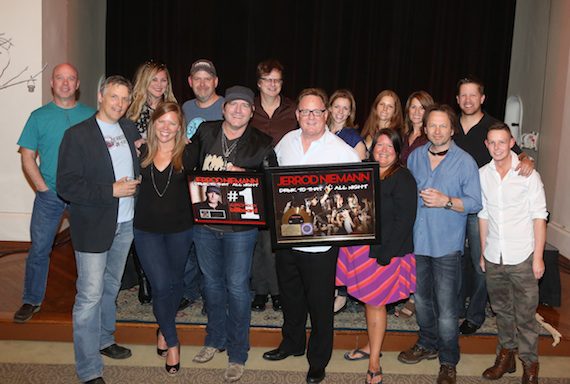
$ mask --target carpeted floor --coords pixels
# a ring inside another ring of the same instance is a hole
[[[133,288],[120,291],[117,302],[117,320],[128,322],[148,322],[153,323],[156,321],[152,311],[152,305],[149,304],[141,305],[137,299],[138,285]],[[365,330],[366,326],[363,306],[351,304],[344,312],[340,313],[335,316],[335,329],[344,330]],[[264,312],[252,312],[251,327],[273,327],[280,328],[282,324],[282,313],[273,310],[269,302],[267,308]],[[199,301],[190,307],[178,313],[177,320],[178,324],[197,324],[206,325],[207,317],[201,314],[202,302]],[[388,316],[388,331],[405,331],[416,332],[418,328],[415,317],[407,318],[394,316]],[[477,332],[479,334],[487,334],[496,335],[496,323],[494,317],[487,317],[483,325]],[[548,334],[545,330],[540,327],[541,334]]]
[[[152,367],[105,366],[105,379],[108,384],[127,384],[132,383],[143,384],[176,384],[180,383],[189,384],[206,384],[223,383],[223,369],[183,369],[174,377],[168,377],[162,368]],[[22,364],[0,363],[0,382],[10,384],[67,384],[76,383],[73,365],[35,364]],[[305,372],[297,372],[246,370],[239,384],[289,384],[305,382]],[[436,377],[428,375],[398,375],[385,375],[383,383],[412,384],[431,384],[435,382]],[[323,384],[343,384],[362,383],[363,378],[362,374],[350,373],[328,373]],[[567,384],[570,380],[563,378],[540,378],[541,384]],[[482,379],[478,377],[458,377],[458,384],[471,384],[480,383]],[[520,383],[520,377],[506,377],[494,383],[501,384]]]

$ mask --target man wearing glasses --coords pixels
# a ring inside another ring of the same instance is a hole
[[[267,352],[262,357],[267,360],[281,360],[291,356],[300,356],[304,354],[306,342],[306,331],[305,327],[308,313],[311,318],[311,331],[307,351],[307,358],[310,366],[306,379],[308,383],[318,383],[325,379],[325,369],[331,357],[333,342],[333,311],[336,265],[339,248],[327,246],[315,246],[281,250],[276,253],[276,264],[284,321],[282,328],[282,341],[278,348]],[[328,99],[326,93],[321,89],[310,88],[302,91],[298,98],[296,115],[300,128],[285,135],[275,148],[276,155],[280,166],[346,163],[360,162],[360,158],[356,151],[341,139],[330,132],[326,126],[328,114],[326,107]]]
[[[298,127],[295,113],[296,105],[291,99],[281,95],[283,80],[283,66],[277,59],[268,59],[259,63],[257,67],[257,74],[259,94],[254,101],[255,110],[252,120],[252,125],[273,138],[273,145],[277,144],[285,134]],[[275,267],[275,256],[272,251],[269,231],[261,228],[258,238],[253,260],[252,271],[252,286],[255,296],[251,306],[253,311],[264,311],[268,300],[268,295],[271,296],[273,310],[277,311],[281,310],[280,298]]]

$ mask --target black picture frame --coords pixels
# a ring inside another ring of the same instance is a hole
[[[267,208],[266,216],[271,235],[273,249],[329,245],[344,246],[380,243],[380,196],[379,165],[375,162],[306,166],[293,166],[268,168],[265,173],[266,180]]]
[[[188,178],[194,221],[197,224],[256,225],[254,226],[266,226],[265,191],[264,185],[265,179],[263,172],[227,172],[196,171],[189,174]],[[217,208],[209,205],[207,193],[209,189],[220,197]]]

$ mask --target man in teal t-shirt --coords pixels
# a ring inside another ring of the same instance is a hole
[[[50,81],[53,97],[52,101],[32,112],[18,141],[24,172],[33,185],[36,191],[30,226],[30,235],[32,243],[26,262],[23,304],[13,317],[15,322],[25,322],[38,312],[45,295],[49,265],[49,257],[55,236],[58,230],[66,204],[56,194],[56,175],[59,146],[66,130],[93,115],[95,110],[76,101],[76,93],[80,84],[77,70],[72,65],[63,63],[55,67]],[[40,161],[39,167],[36,160],[39,154]]]

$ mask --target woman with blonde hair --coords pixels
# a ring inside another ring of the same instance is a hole
[[[157,106],[161,102],[177,102],[172,91],[172,84],[169,72],[165,64],[152,61],[147,61],[138,68],[135,74],[134,81],[134,86],[131,105],[127,111],[126,116],[136,124],[141,136],[146,137],[146,133],[151,116]]]
[[[176,330],[176,314],[183,292],[183,284],[184,272],[192,241],[192,232],[193,220],[187,174],[196,167],[198,156],[197,144],[186,144],[184,117],[178,104],[173,102],[159,103],[151,117],[148,129],[147,142],[140,147],[140,163],[142,179],[135,209],[134,224],[134,241],[140,261],[152,286],[152,296],[153,312],[159,325],[157,332],[157,354],[165,358],[165,368],[170,375],[177,373],[180,367],[180,346]]]
[[[334,92],[331,97],[329,103],[329,117],[327,123],[330,131],[338,136],[357,151],[362,161],[367,158],[367,154],[366,147],[357,130],[357,124],[355,124],[356,103],[353,95],[349,90],[341,89]]]
[[[125,116],[135,123],[139,132],[143,138],[147,138],[147,130],[152,114],[155,110],[160,102],[172,102],[177,103],[172,91],[171,79],[167,68],[164,64],[152,61],[149,61],[139,66],[135,74],[132,98],[132,102]],[[129,282],[138,280],[139,286],[138,299],[141,304],[147,304],[151,302],[151,287],[146,276],[145,272],[141,266],[134,247],[131,248],[123,277],[123,285],[129,288]]]
[[[403,120],[401,103],[397,94],[391,90],[382,90],[375,99],[368,117],[362,130],[361,135],[364,139],[367,150],[370,151],[373,140],[379,130],[385,128],[389,128],[401,134],[403,127]]]

